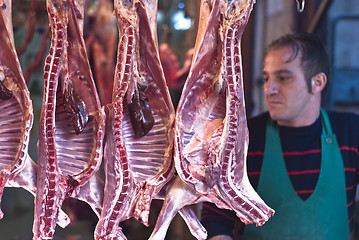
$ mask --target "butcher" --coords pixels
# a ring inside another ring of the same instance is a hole
[[[356,186],[358,182],[359,164],[358,150],[359,146],[359,116],[353,113],[324,110],[321,106],[322,96],[330,83],[330,66],[327,54],[319,39],[315,35],[304,33],[296,33],[283,36],[271,43],[265,53],[263,74],[264,84],[264,92],[268,111],[248,120],[250,138],[247,162],[248,173],[250,181],[260,196],[277,213],[266,223],[260,227],[242,224],[232,211],[220,210],[210,203],[203,203],[202,222],[208,232],[208,240],[254,239],[282,239],[310,239],[348,239],[352,238]]]

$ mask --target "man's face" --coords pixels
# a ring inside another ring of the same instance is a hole
[[[292,50],[289,48],[283,48],[270,51],[266,57],[264,62],[263,77],[265,82],[264,85],[264,90],[267,106],[272,119],[278,121],[278,124],[286,126],[299,126],[303,125],[308,114],[314,114],[312,110],[316,109],[311,105],[313,100],[313,94],[308,92],[308,88],[301,65],[301,53],[292,61],[288,62],[292,54]]]

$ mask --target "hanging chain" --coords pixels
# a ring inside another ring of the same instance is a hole
[[[305,0],[296,0],[297,4],[297,8],[300,13],[302,13],[304,10],[305,4]]]

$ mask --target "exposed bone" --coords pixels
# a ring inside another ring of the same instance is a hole
[[[174,173],[174,167],[172,159],[174,116],[174,110],[165,81],[159,58],[156,33],[157,0],[115,0],[115,15],[117,19],[119,34],[118,52],[112,102],[109,106],[107,137],[105,149],[106,183],[103,210],[95,232],[95,239],[126,239],[119,227],[119,223],[131,217],[138,219],[147,226],[151,201],[172,177]],[[186,217],[191,215],[191,210],[185,210]]]
[[[13,36],[11,10],[11,0],[1,1],[2,8],[0,10],[0,43],[1,47],[0,56],[0,74],[1,80],[0,84],[9,91],[12,90],[8,97],[0,99],[0,108],[3,115],[0,118],[0,140],[2,143],[0,149],[0,201],[2,193],[4,187],[20,187],[25,189],[33,195],[36,193],[36,186],[37,166],[30,157],[28,153],[28,146],[33,119],[33,113],[32,104],[16,53]],[[57,222],[62,228],[69,224],[69,217],[61,210]],[[0,212],[0,219],[2,216],[2,212]]]
[[[240,46],[241,37],[254,4],[254,0],[202,0],[199,25],[194,57],[189,75],[183,90],[176,114],[175,143],[175,164],[179,177],[171,186],[153,232],[150,239],[157,240],[164,239],[169,223],[176,213],[186,205],[206,201],[215,203],[218,207],[233,210],[244,224],[254,223],[258,226],[263,225],[274,212],[262,200],[250,185],[246,171],[246,158],[248,142],[248,135],[244,99]],[[200,224],[193,219],[191,228],[201,229]],[[205,239],[201,236],[195,236],[199,239]]]
[[[37,185],[34,214],[33,239],[52,239],[61,206],[65,198],[73,197],[83,200],[89,204],[98,216],[100,214],[103,195],[103,184],[95,175],[101,165],[105,118],[104,112],[100,105],[89,64],[82,35],[84,0],[47,0],[47,6],[52,32],[52,42],[49,54],[45,61],[44,72],[44,95],[39,128]]]

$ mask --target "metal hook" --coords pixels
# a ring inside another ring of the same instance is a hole
[[[297,4],[297,8],[300,13],[302,13],[304,10],[305,4],[305,0],[296,0]]]

